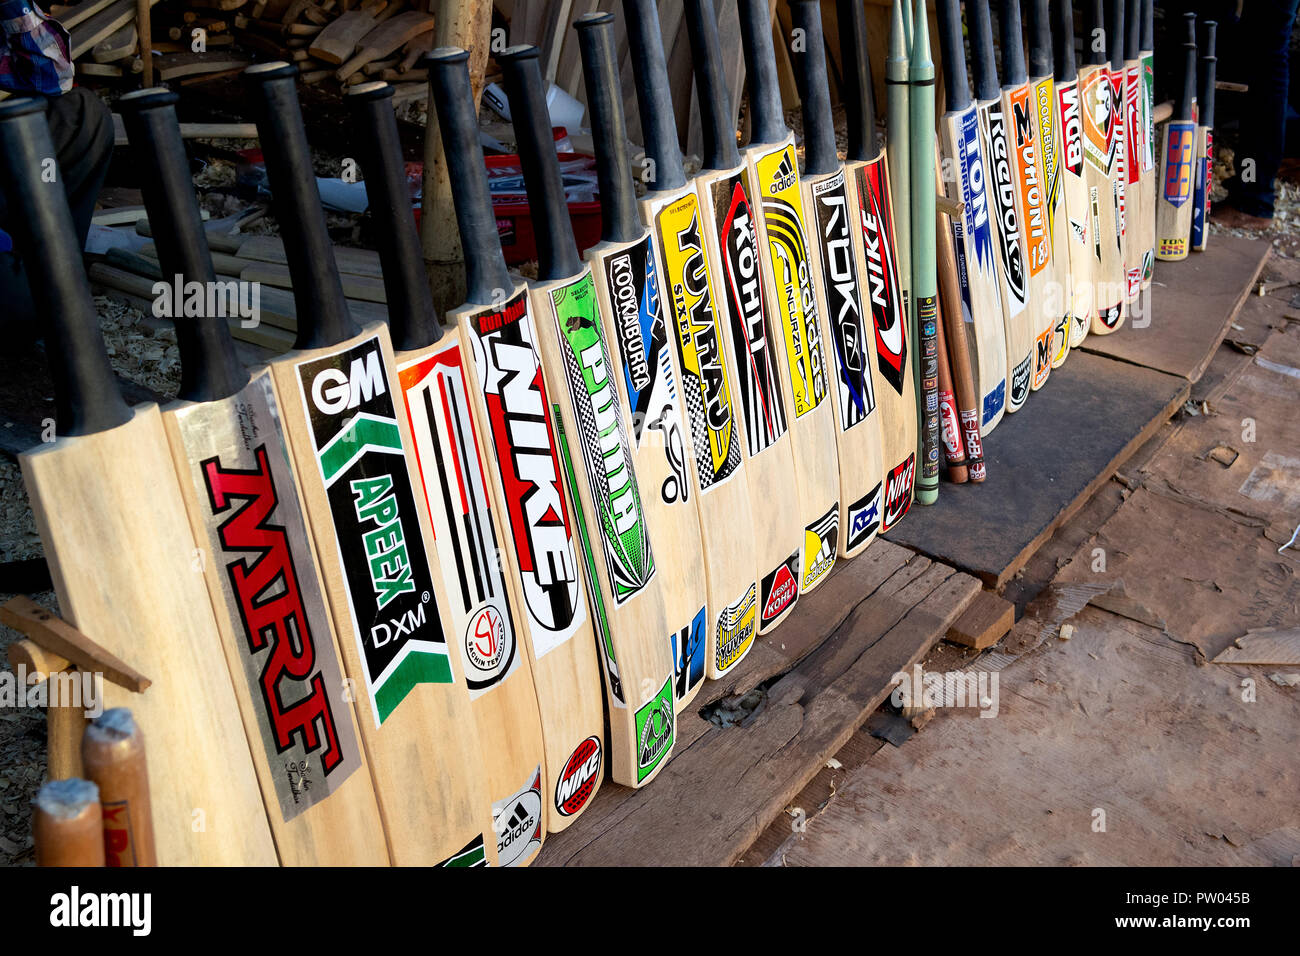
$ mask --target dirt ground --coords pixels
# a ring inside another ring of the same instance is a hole
[[[1235,373],[1209,391],[1196,415],[1182,414],[1156,454],[1127,476],[1126,500],[1076,552],[1001,645],[966,667],[998,672],[997,716],[981,719],[978,709],[939,708],[933,720],[899,747],[887,743],[841,781],[823,810],[768,857],[765,865],[1300,865],[1300,665],[1224,665],[1211,660],[1252,627],[1300,627],[1300,552],[1285,545],[1300,519],[1300,428],[1293,413],[1300,390],[1300,323],[1286,320],[1292,289],[1244,310],[1236,334],[1265,332],[1265,346],[1251,357],[1236,355]],[[1247,328],[1261,311],[1275,318],[1272,328]]]

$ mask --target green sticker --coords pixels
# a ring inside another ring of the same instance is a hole
[[[582,450],[582,462],[595,508],[614,598],[619,606],[642,589],[654,575],[655,565],[643,517],[643,508],[632,465],[629,441],[611,374],[612,365],[598,318],[594,282],[589,271],[577,282],[554,291],[551,296],[562,345],[566,381],[572,402]]]
[[[635,713],[635,728],[637,739],[637,783],[641,782],[650,776],[671,751],[674,740],[674,707],[671,677],[656,696]]]

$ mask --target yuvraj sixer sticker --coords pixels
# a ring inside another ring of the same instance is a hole
[[[672,323],[683,376],[682,388],[700,487],[703,493],[737,473],[742,461],[740,442],[732,406],[726,358],[719,330],[710,268],[701,228],[699,198],[693,192],[664,207],[656,216],[665,264],[663,275],[671,303]]]
[[[790,376],[796,419],[816,408],[826,396],[828,387],[825,359],[811,274],[794,145],[788,145],[782,150],[765,156],[756,163],[756,173],[769,247],[767,251],[776,295]]]

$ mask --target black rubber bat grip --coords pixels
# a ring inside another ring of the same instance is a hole
[[[430,99],[435,106],[450,181],[453,185],[453,199],[465,262],[468,302],[478,305],[502,304],[506,293],[514,287],[502,251],[490,194],[468,66],[469,54],[463,48],[443,47],[432,51],[423,58],[430,82]]]
[[[686,184],[657,9],[654,0],[624,0],[623,6],[641,124],[647,157],[655,164],[647,184],[650,190],[659,192],[679,189]]]
[[[1036,78],[1053,75],[1049,4],[1049,0],[1030,0],[1029,13],[1029,75]]]
[[[413,212],[395,114],[392,105],[393,88],[386,83],[370,82],[349,88],[344,98],[352,116],[356,147],[365,181],[375,240],[382,265],[390,329],[394,346],[399,351],[411,351],[429,346],[440,339],[443,331],[435,310]]]
[[[833,173],[839,166],[826,66],[826,61],[819,0],[796,0],[791,5],[794,28],[804,30],[803,51],[794,53],[797,81],[802,104],[805,151],[805,171],[807,175],[822,175]]]
[[[44,99],[12,98],[0,103],[0,167],[6,171],[0,182],[7,195],[9,214],[6,224],[21,254],[36,307],[45,320],[44,333],[47,356],[54,385],[57,431],[60,436],[86,435],[106,431],[130,421],[133,413],[122,397],[107,356],[66,197],[63,180],[45,114],[47,105]]]
[[[1125,12],[1125,60],[1135,60],[1139,59],[1141,21],[1142,13],[1140,0],[1128,0]]]
[[[630,168],[627,133],[616,55],[612,14],[598,12],[581,16],[573,25],[577,31],[595,151],[602,220],[602,240],[613,242],[629,242],[643,235]]]
[[[179,275],[182,282],[215,283],[216,277],[175,109],[178,95],[161,87],[126,93],[117,103],[129,141],[164,280],[170,283]],[[181,362],[180,400],[199,402],[220,400],[240,391],[249,382],[249,373],[236,354],[232,338],[224,316],[173,316]]]
[[[1190,122],[1193,117],[1193,102],[1196,92],[1196,75],[1197,47],[1193,44],[1188,43],[1183,45],[1185,55],[1183,81],[1183,85],[1180,96],[1177,102],[1175,119],[1182,122]]]
[[[1104,0],[1085,0],[1086,4],[1084,20],[1085,34],[1083,46],[1087,53],[1085,60],[1086,65],[1092,66],[1106,63],[1105,51],[1106,47],[1105,32],[1106,27],[1103,13],[1104,7]],[[1095,43],[1096,31],[1102,30],[1103,35],[1101,44]]]
[[[1023,85],[1028,80],[1022,45],[1022,30],[1019,6],[1019,0],[1001,0],[999,17],[1001,56],[1001,73],[1004,87],[1013,88]]]
[[[1053,21],[1054,73],[1057,85],[1071,82],[1077,79],[1077,68],[1074,49],[1073,8],[1071,0],[1055,0],[1052,11]]]
[[[262,150],[293,287],[298,327],[295,346],[301,350],[337,345],[360,332],[347,307],[316,181],[296,88],[297,68],[288,63],[270,62],[249,66],[243,74],[253,93],[254,107]]]
[[[1141,49],[1145,51],[1154,51],[1154,0],[1142,0],[1142,18],[1140,44]]]
[[[1125,56],[1125,0],[1111,0],[1110,19],[1107,30],[1108,48],[1110,55],[1110,63],[1112,71],[1117,71],[1123,68]]]
[[[1200,83],[1200,93],[1198,99],[1199,115],[1198,124],[1212,129],[1214,125],[1215,103],[1215,89],[1217,66],[1217,57],[1212,55],[1201,58]]]
[[[503,72],[538,248],[539,261],[538,278],[542,281],[567,279],[578,274],[582,268],[573,232],[544,95],[537,46],[515,46],[498,55],[497,60]]]
[[[768,0],[739,0],[740,25],[749,94],[749,107],[752,117],[751,144],[775,143],[785,139],[789,131],[784,120],[768,5]]]
[[[837,16],[840,34],[841,58],[845,72],[843,96],[847,119],[847,157],[849,161],[864,162],[872,160],[879,154],[879,150],[868,47],[864,4],[859,0],[837,0]]]
[[[963,112],[970,104],[969,86],[962,33],[962,23],[958,0],[936,0],[936,9],[945,76],[945,108],[947,112]]]
[[[730,95],[722,68],[721,49],[713,0],[685,0],[685,15],[701,118],[705,168],[715,170],[733,169],[740,165],[740,154],[737,146]]]
[[[994,52],[993,35],[989,5],[989,0],[967,0],[968,25],[971,39],[971,59],[977,100],[984,102],[998,99],[1000,92],[998,72]]]

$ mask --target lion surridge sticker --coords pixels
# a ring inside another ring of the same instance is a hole
[[[519,657],[516,632],[505,579],[498,558],[499,545],[492,519],[490,497],[482,467],[459,346],[454,343],[430,355],[400,366],[398,370],[425,494],[450,603],[454,631],[458,635],[471,699],[504,681],[518,667]]]
[[[800,194],[796,155],[792,144],[784,149],[762,157],[756,164],[756,174],[768,240],[767,260],[775,287],[796,419],[816,408],[826,396],[828,389],[826,362],[821,338]]]
[[[714,667],[719,672],[725,672],[748,652],[756,632],[757,597],[755,584],[751,583],[745,593],[734,603],[723,608],[717,617]]]
[[[453,670],[434,592],[433,574],[425,550],[416,497],[410,475],[381,340],[375,335],[336,353],[295,364],[300,396],[310,427],[314,455],[330,505],[336,553],[341,566],[353,632],[363,664],[365,686],[376,726],[380,726],[410,692],[423,683],[454,683]]]
[[[742,454],[730,392],[727,362],[719,329],[710,266],[702,232],[698,197],[693,192],[662,208],[656,217],[665,265],[663,274],[671,309],[671,320],[677,353],[683,373],[682,389],[700,489],[703,493],[731,478],[741,468]]]
[[[497,309],[485,310],[470,319],[468,337],[487,414],[486,446],[490,449],[490,463],[500,483],[508,526],[507,548],[516,556],[523,605],[521,617],[526,614],[534,653],[538,659],[568,641],[586,620],[586,604],[560,464],[526,291],[521,291]]]
[[[635,712],[634,725],[637,743],[637,764],[636,777],[638,784],[650,776],[671,752],[675,735],[675,710],[672,681],[670,678],[653,698]]]
[[[517,866],[527,862],[540,849],[543,837],[542,828],[543,809],[541,787],[540,764],[529,776],[523,787],[513,795],[493,803],[492,808],[493,827],[497,841],[499,866]]]

